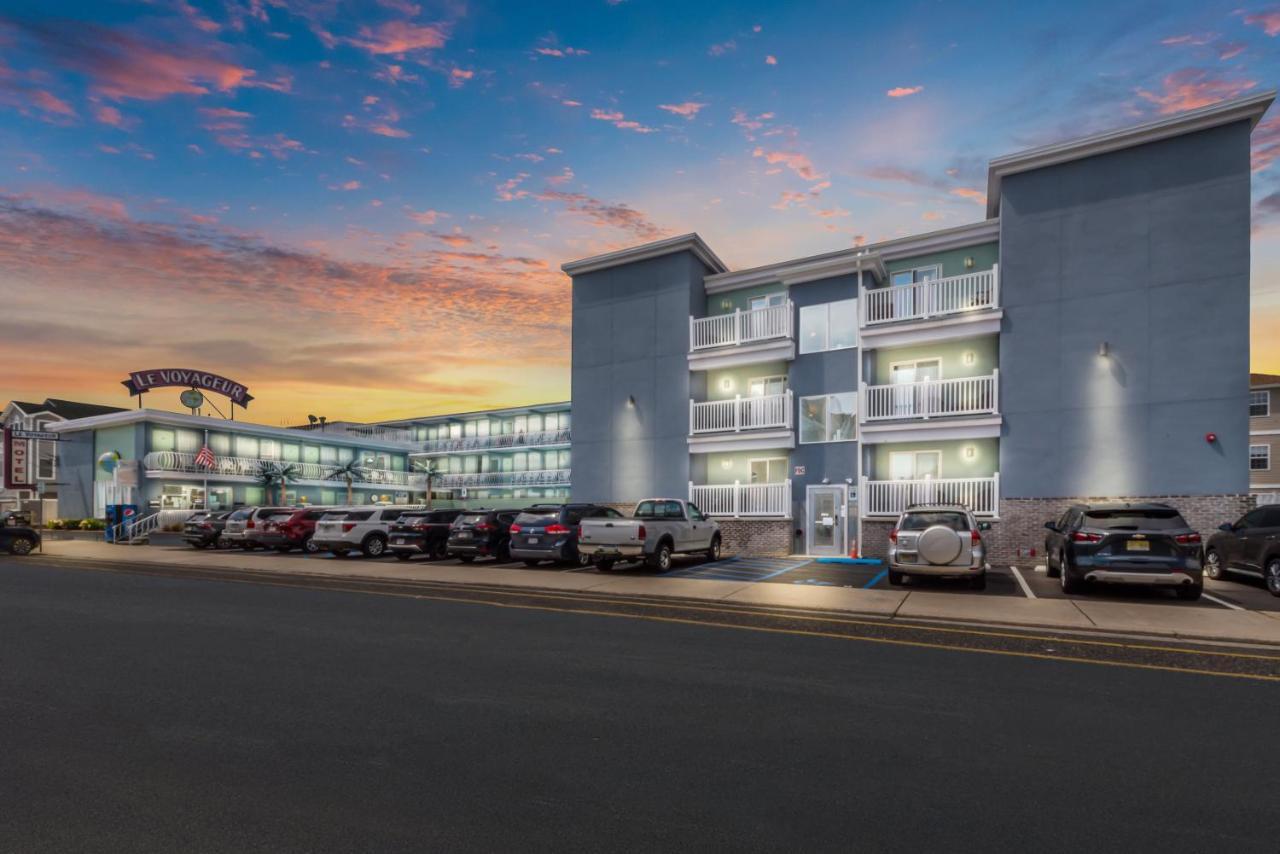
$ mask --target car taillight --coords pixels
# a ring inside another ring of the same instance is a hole
[[[889,533],[889,538],[890,542],[896,545],[898,541],[898,529],[894,527]]]
[[[545,529],[545,533],[551,535],[561,535],[570,533],[569,527],[556,523],[551,525],[550,525]]]
[[[492,526],[486,522],[482,522],[475,525],[474,528],[475,531],[486,532],[492,529]]]
[[[204,530],[213,530],[213,524],[205,522],[200,524],[200,528]]]
[[[1176,543],[1183,545],[1189,545],[1200,544],[1202,541],[1201,535],[1195,531],[1189,534],[1176,535],[1174,538]]]
[[[1101,542],[1103,538],[1101,534],[1082,531],[1077,531],[1072,533],[1072,539],[1074,542],[1095,544]]]
[[[343,533],[347,533],[351,531],[356,527],[356,523],[342,523],[342,529]]]
[[[249,519],[246,523],[246,529],[250,529],[255,527],[255,523],[253,519]]]
[[[522,529],[520,525],[514,523],[510,526],[509,531],[513,534],[520,533]]]
[[[645,527],[642,525],[640,525],[637,532],[639,540],[643,540],[647,539],[647,533]]]
[[[971,546],[978,546],[981,542],[981,538],[979,532],[976,530],[971,530]]]

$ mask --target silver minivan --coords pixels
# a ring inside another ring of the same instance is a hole
[[[982,534],[991,528],[989,523],[977,521],[972,512],[962,505],[912,505],[902,512],[890,535],[889,559],[887,575],[890,585],[901,585],[908,575],[966,578],[973,589],[985,589],[987,564],[985,543]]]

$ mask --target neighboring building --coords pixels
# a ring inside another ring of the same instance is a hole
[[[1280,503],[1280,461],[1276,458],[1280,450],[1280,375],[1251,373],[1248,407],[1249,415],[1249,447],[1248,451],[1249,489],[1259,503]]]
[[[9,401],[0,412],[0,423],[3,427],[30,430],[46,430],[55,424],[75,419],[121,411],[122,408],[50,398],[41,402]],[[55,442],[31,441],[32,448],[31,457],[35,462],[37,479],[42,482],[40,496],[47,500],[56,500],[59,488]],[[0,482],[0,510],[10,509],[37,497],[35,490],[6,490]],[[0,437],[0,459],[5,459],[3,441]]]
[[[1275,96],[1271,93],[1225,102],[1146,124],[998,158],[988,166],[987,219],[977,224],[739,271],[730,271],[698,235],[686,235],[563,265],[573,280],[574,500],[625,503],[647,495],[686,495],[724,523],[730,544],[759,551],[843,554],[859,536],[863,553],[883,553],[893,518],[911,502],[961,501],[997,524],[989,537],[995,560],[1009,560],[1043,546],[1042,525],[1075,500],[1115,497],[1174,500],[1205,531],[1240,513],[1250,502],[1243,464],[1249,442],[1244,380],[1249,358],[1250,133]],[[1208,327],[1215,330],[1214,347],[1192,346]]]
[[[426,500],[427,477],[418,464],[435,461],[430,487],[436,506],[476,507],[567,498],[570,480],[568,403],[562,403],[370,424],[339,422],[285,428],[156,410],[120,410],[54,425],[64,438],[58,445],[63,490],[59,497],[58,515],[68,518],[102,517],[108,503],[137,503],[144,512],[169,509],[226,508],[280,500],[266,493],[256,476],[263,462],[292,463],[298,475],[286,488],[285,502],[330,505],[347,503],[347,483],[337,470],[353,460],[361,463],[352,484],[352,502],[418,503]],[[108,473],[97,462],[104,453],[115,451],[121,460],[118,473]],[[195,457],[206,445],[214,457],[213,466],[201,465]]]

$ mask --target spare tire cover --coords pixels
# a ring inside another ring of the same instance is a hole
[[[960,555],[962,544],[960,535],[950,528],[942,525],[935,525],[925,530],[919,537],[917,549],[920,556],[925,559],[928,563],[936,565],[946,565],[951,563]]]

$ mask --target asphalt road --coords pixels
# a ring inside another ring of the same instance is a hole
[[[1129,667],[1101,656],[1095,664],[680,621],[654,608],[645,617],[568,612],[532,598],[487,604],[66,569],[2,560],[0,581],[0,851],[263,851],[620,850],[1275,851],[1280,807],[1275,728],[1280,682]]]

